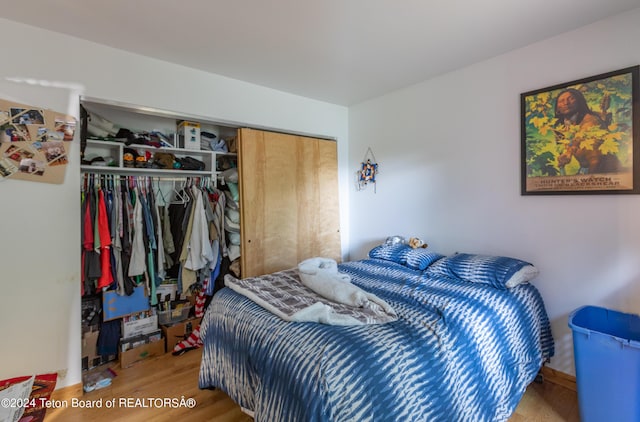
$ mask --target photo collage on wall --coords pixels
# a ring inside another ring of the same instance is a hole
[[[63,183],[66,166],[68,163],[69,141],[73,141],[77,123],[76,119],[72,116],[41,108],[15,103],[0,99],[0,181],[8,178],[49,183]]]

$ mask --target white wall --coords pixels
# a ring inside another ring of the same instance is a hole
[[[349,158],[352,177],[368,146],[372,147],[380,166],[376,195],[371,188],[357,194],[352,186],[350,200],[351,258],[362,258],[372,246],[389,235],[419,236],[429,243],[434,250],[449,254],[457,251],[515,256],[534,263],[542,272],[534,283],[541,291],[549,313],[556,342],[556,355],[550,366],[567,373],[574,374],[571,330],[567,326],[569,312],[583,305],[593,304],[640,314],[640,195],[520,196],[520,93],[639,64],[640,50],[634,46],[640,35],[640,9],[633,11],[441,76],[399,91],[349,108]]]
[[[342,188],[341,195],[343,246],[348,242],[347,135],[347,108],[308,99],[128,53],[70,37],[0,19],[0,37],[20,43],[8,50],[0,70],[0,98],[77,115],[78,95],[107,99],[255,126],[333,137],[337,139]],[[0,328],[6,341],[0,352],[0,378],[61,370],[58,387],[76,384],[81,381],[80,342],[80,208],[79,141],[75,140],[64,185],[48,185],[7,179],[0,184],[2,210],[0,266]],[[31,79],[35,84],[12,82],[17,79]],[[42,86],[51,83],[61,87]]]

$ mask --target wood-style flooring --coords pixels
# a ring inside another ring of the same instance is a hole
[[[121,369],[116,365],[114,369],[118,375],[113,380],[110,386],[81,395],[80,388],[64,388],[53,393],[51,404],[69,406],[48,409],[45,422],[85,421],[89,420],[98,422],[179,421],[247,422],[252,420],[224,393],[218,390],[199,390],[198,385],[198,374],[201,355],[201,348],[176,357],[168,354],[139,363],[127,369]],[[549,382],[541,384],[531,384],[509,422],[542,421],[564,421],[579,422],[577,395],[574,391]],[[153,403],[161,403],[157,399],[195,399],[195,408],[154,407]],[[73,407],[72,397],[80,397],[79,404],[102,403],[102,408],[85,408]],[[106,401],[116,399],[115,407],[106,409]],[[150,407],[138,407],[150,404]],[[130,404],[137,407],[125,407]]]

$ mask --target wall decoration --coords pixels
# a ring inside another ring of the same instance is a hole
[[[357,182],[356,183],[356,188],[358,191],[363,190],[371,183],[374,185],[374,194],[376,190],[376,176],[378,172],[378,164],[376,161],[372,151],[370,147],[366,151],[363,161],[360,165],[360,169],[356,173]]]
[[[47,183],[63,183],[66,167],[68,163],[69,141],[73,140],[77,123],[74,117],[50,110],[12,102],[0,99],[0,181],[8,178]]]
[[[640,164],[638,79],[639,65],[521,94],[521,191],[522,195],[547,194],[640,193]]]

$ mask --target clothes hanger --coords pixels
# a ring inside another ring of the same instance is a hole
[[[171,202],[171,204],[186,204],[189,200],[184,198],[186,197],[181,193],[179,189],[176,188],[176,180],[173,180],[173,188],[174,198]]]
[[[156,198],[156,203],[161,202],[157,200],[161,198],[162,203],[162,207],[168,205],[168,203],[160,186],[160,180],[156,178],[157,187],[157,191],[153,189],[155,200]],[[153,180],[151,182],[153,185]]]
[[[182,189],[183,195],[187,203],[191,201],[192,197],[192,192],[191,187],[193,182],[192,178],[187,178],[184,182]]]

